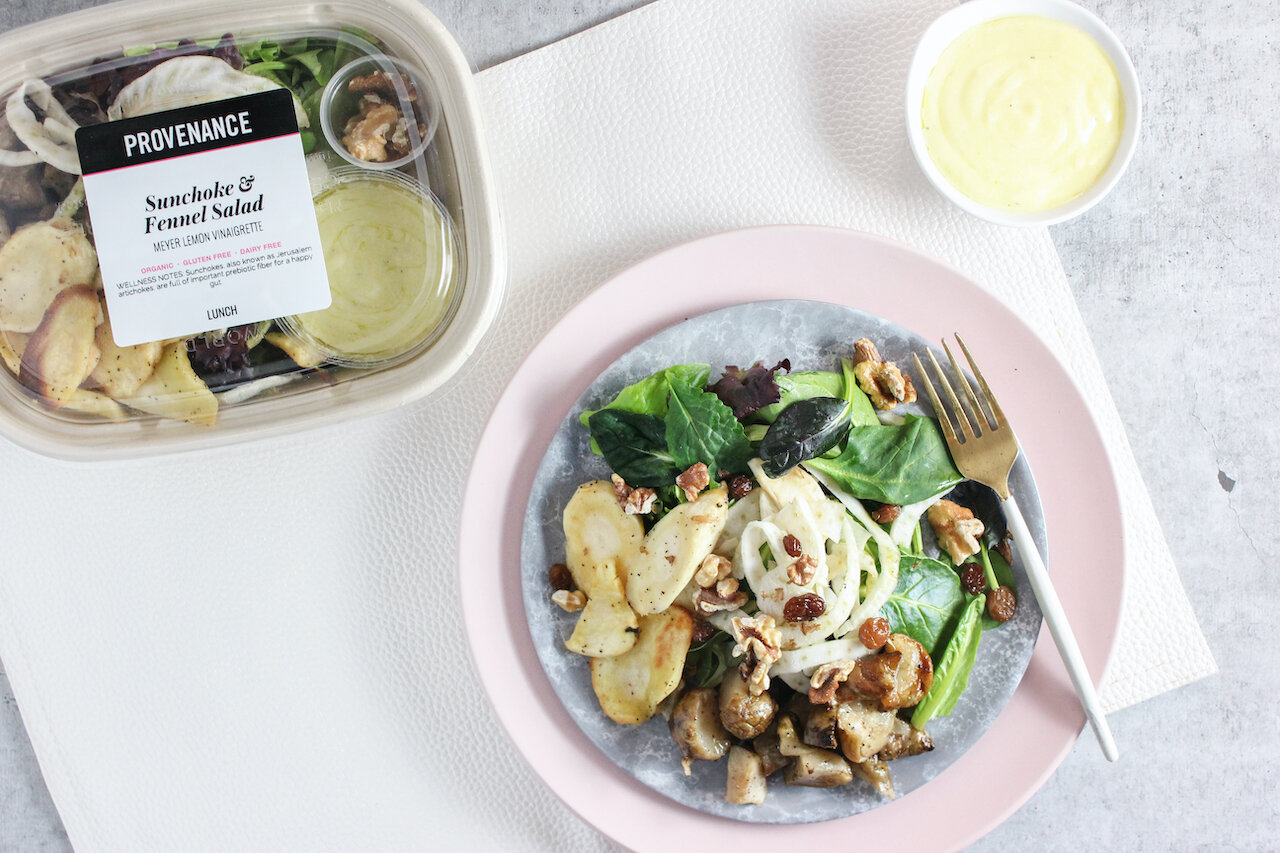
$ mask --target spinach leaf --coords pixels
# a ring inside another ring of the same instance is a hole
[[[678,468],[667,449],[664,420],[656,416],[619,409],[603,409],[592,414],[588,424],[592,436],[612,470],[633,486],[660,486],[670,484],[684,468]]]
[[[889,622],[891,631],[904,634],[920,642],[932,657],[936,657],[944,641],[952,632],[965,605],[965,595],[956,572],[941,562],[926,557],[904,554],[901,559],[897,586],[882,611]]]
[[[758,449],[765,473],[772,477],[780,477],[799,463],[821,455],[841,441],[848,432],[849,416],[849,404],[844,400],[833,397],[816,397],[794,403],[783,411],[769,428]]]
[[[841,375],[833,372],[799,372],[790,374],[777,376],[775,380],[781,392],[781,397],[779,401],[758,410],[754,417],[766,423],[773,423],[784,409],[799,401],[816,397],[842,397],[845,382]]]
[[[714,478],[721,469],[736,473],[745,472],[754,452],[741,424],[730,409],[713,393],[682,383],[672,383],[665,423],[666,444],[679,472],[699,462],[706,463]]]
[[[963,480],[953,464],[939,428],[932,419],[908,415],[903,424],[896,425],[856,426],[851,429],[844,451],[838,457],[811,459],[806,464],[831,478],[846,491],[861,499],[901,505],[915,503],[943,492]]]
[[[668,367],[624,388],[602,409],[619,409],[662,417],[666,415],[669,390],[677,385],[701,389],[706,383],[710,374],[710,365],[694,363]],[[580,416],[580,423],[588,425],[589,418],[598,410],[584,411]]]
[[[853,361],[849,358],[842,358],[843,397],[849,402],[850,406],[852,423],[856,426],[877,426],[880,422],[874,407],[866,393],[858,386],[853,370]]]
[[[911,725],[921,729],[933,717],[949,715],[967,686],[967,680],[975,661],[982,632],[982,617],[985,599],[981,596],[972,596],[965,607],[956,628],[940,658],[935,657],[936,662],[933,682],[928,693],[916,707],[911,718]]]

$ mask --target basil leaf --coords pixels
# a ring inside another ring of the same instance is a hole
[[[668,451],[663,420],[655,416],[618,409],[603,409],[592,414],[588,423],[592,439],[599,447],[610,468],[632,486],[660,486],[670,484],[683,469],[676,467]]]
[[[683,384],[672,384],[665,421],[666,444],[679,472],[699,462],[706,463],[714,478],[721,469],[736,473],[745,472],[754,452],[741,424],[730,409],[713,393]]]
[[[920,642],[933,658],[941,650],[944,639],[950,636],[965,605],[965,595],[956,572],[941,562],[925,557],[904,554],[901,559],[897,586],[882,611],[889,623],[891,632],[904,634]]]
[[[967,604],[957,625],[940,658],[936,658],[934,677],[930,690],[916,707],[911,718],[911,725],[921,729],[931,718],[949,715],[967,686],[967,679],[975,662],[982,631],[982,617],[985,599],[981,596],[973,596]]]
[[[794,403],[783,411],[773,423],[760,443],[759,452],[765,473],[772,477],[779,477],[800,463],[821,455],[841,441],[848,432],[849,406],[845,400],[833,397],[815,397]]]
[[[908,415],[901,425],[856,426],[851,429],[845,449],[839,456],[830,459],[820,458],[809,460],[806,464],[831,478],[843,489],[861,499],[901,505],[916,503],[945,491],[963,479],[954,466],[936,422],[929,418]]]

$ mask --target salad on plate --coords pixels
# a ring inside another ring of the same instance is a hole
[[[826,344],[802,362],[784,358],[713,370],[709,363],[671,363],[614,389],[566,421],[591,459],[555,470],[569,482],[578,468],[609,472],[561,489],[563,552],[541,571],[541,606],[553,615],[559,650],[539,649],[555,684],[577,679],[575,719],[639,778],[676,797],[694,792],[697,807],[748,820],[807,820],[849,811],[849,803],[807,818],[812,794],[796,810],[790,788],[856,791],[857,811],[899,795],[893,769],[950,744],[946,718],[963,702],[984,645],[1002,647],[984,663],[1010,669],[995,678],[1016,684],[1031,649],[1022,635],[1034,603],[1019,603],[1012,551],[995,494],[957,473],[935,420],[919,412],[912,379],[867,335]],[[830,305],[777,303],[784,310],[854,313]],[[983,643],[984,634],[998,635],[1012,619],[1014,639]],[[625,746],[610,729],[648,733]],[[941,769],[910,773],[909,790]],[[977,703],[1003,703],[983,683]],[[585,707],[581,680],[588,680],[595,707]],[[554,503],[538,516],[546,526],[554,522]],[[638,748],[644,759],[629,759],[615,752]]]

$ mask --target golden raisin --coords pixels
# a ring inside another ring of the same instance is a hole
[[[787,622],[807,622],[822,616],[826,607],[824,599],[816,593],[806,593],[793,597],[786,602],[783,609],[783,615]]]
[[[1012,557],[1011,540],[1007,535],[996,547],[995,549],[1005,561],[1007,564],[1012,565],[1013,560]]]
[[[794,558],[800,557],[803,552],[801,544],[797,537],[791,534],[787,534],[783,540],[783,545],[784,549],[788,555]]]
[[[885,524],[893,522],[899,516],[901,509],[901,505],[889,504],[880,504],[878,507],[870,512],[872,519],[879,524]]]
[[[1016,609],[1016,596],[1010,587],[1002,585],[995,590],[987,592],[987,611],[992,618],[1002,623],[1007,621],[1013,617]]]
[[[965,591],[972,595],[981,594],[987,587],[984,569],[981,564],[974,562],[963,564],[960,570],[960,578]]]
[[[867,649],[878,649],[886,644],[890,635],[890,627],[888,621],[882,617],[872,617],[864,621],[858,632],[859,639]]]
[[[550,567],[548,574],[549,580],[551,585],[554,590],[571,590],[575,586],[571,573],[566,564],[562,563],[556,563]]]

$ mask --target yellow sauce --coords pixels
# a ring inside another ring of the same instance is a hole
[[[315,198],[315,208],[332,297],[331,307],[294,318],[300,329],[339,357],[359,361],[390,357],[405,352],[428,337],[446,315],[452,295],[452,246],[448,225],[437,206],[414,189],[387,178],[372,174],[338,183]]]
[[[922,125],[929,156],[945,178],[963,194],[988,207],[1014,212],[1038,212],[1056,208],[1083,194],[1105,173],[1119,145],[1124,122],[1124,102],[1114,65],[1094,40],[1071,25],[1039,16],[1014,16],[987,21],[965,32],[944,50],[931,73],[922,100]]]

